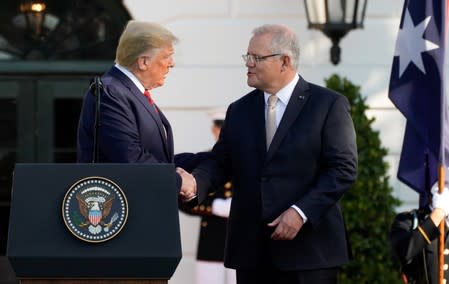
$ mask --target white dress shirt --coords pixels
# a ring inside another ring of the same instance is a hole
[[[141,92],[143,94],[145,90],[144,86],[142,84],[137,78],[134,74],[124,67],[116,63],[115,66],[118,69],[128,77],[136,86]]]

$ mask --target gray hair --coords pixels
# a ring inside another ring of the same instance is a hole
[[[292,64],[295,70],[297,70],[299,65],[299,55],[300,53],[298,40],[296,35],[294,31],[288,27],[283,25],[272,24],[268,24],[256,28],[252,31],[254,36],[258,36],[266,34],[270,34],[273,35],[270,48],[272,53],[281,53],[290,56],[292,60]]]
[[[148,55],[153,55],[158,50],[163,47],[177,42],[178,39],[167,29],[160,25],[155,23],[131,20],[128,23],[120,37],[116,52],[116,57],[115,61],[120,65],[129,68],[135,63],[138,57],[145,53],[151,53]]]

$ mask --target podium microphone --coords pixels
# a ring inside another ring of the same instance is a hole
[[[100,76],[95,76],[91,83],[89,87],[91,92],[94,96],[96,98],[95,111],[94,131],[93,138],[93,145],[94,143],[93,152],[92,163],[98,163],[99,161],[99,137],[100,117],[101,96],[101,92],[103,89],[103,84],[101,80]]]

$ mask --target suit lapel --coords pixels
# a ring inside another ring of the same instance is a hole
[[[255,139],[256,137],[255,141],[265,141],[264,143],[256,143],[257,157],[261,157],[261,161],[264,160],[267,153],[266,149],[266,140],[265,117],[265,108],[264,93],[258,89],[258,93],[254,96],[256,101],[251,109],[254,113],[250,116],[254,118],[253,124],[255,128],[253,128]]]
[[[307,90],[308,90],[308,84],[300,75],[297,85],[296,85],[283,116],[274,136],[271,144],[268,150],[267,154],[266,161],[270,160],[282,141],[285,136],[288,132],[291,126],[301,111],[310,94]]]
[[[160,119],[164,127],[165,127],[166,137],[165,142],[166,140],[166,150],[169,152],[166,152],[170,162],[173,161],[174,157],[173,155],[174,151],[174,145],[172,131],[171,127],[168,120],[159,108],[157,106],[157,108],[159,112]],[[164,132],[164,136],[165,138],[165,134]]]
[[[118,69],[116,67],[112,67],[109,72],[113,76],[117,78],[128,88],[130,92],[143,106],[151,116],[153,120],[156,124],[158,128],[161,138],[163,142],[164,150],[170,162],[172,157],[169,145],[167,145],[167,140],[170,131],[170,137],[171,135],[171,128],[167,120],[165,119],[169,127],[166,128],[165,129],[161,119],[163,113],[157,113],[155,107],[150,105],[147,98],[143,95],[134,83],[123,73]],[[167,130],[167,136],[165,135]],[[173,148],[173,146],[170,147]]]

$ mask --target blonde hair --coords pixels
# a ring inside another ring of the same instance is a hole
[[[115,62],[122,66],[129,68],[135,63],[138,57],[145,53],[151,53],[148,55],[151,55],[160,48],[177,42],[178,40],[169,30],[160,25],[155,23],[131,20],[128,23],[120,37],[116,52],[116,57]]]

